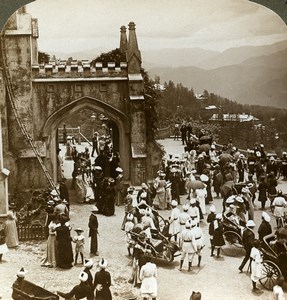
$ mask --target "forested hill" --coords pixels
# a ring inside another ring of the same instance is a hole
[[[148,70],[151,77],[158,75],[163,83],[170,80],[175,83],[179,83],[189,88],[193,88],[194,92],[199,93],[206,89],[211,92],[225,97],[243,104],[253,104],[283,108],[287,108],[287,45],[285,41],[264,47],[240,47],[227,50],[222,53],[208,52],[204,51],[202,56],[203,60],[196,58],[188,63],[187,61],[188,55],[186,49],[180,59],[172,59],[171,49],[168,54],[170,62],[170,66],[154,67],[149,59],[144,57],[144,67]],[[190,52],[190,55],[199,55],[199,50]],[[173,55],[180,56],[178,48]],[[164,53],[161,54],[163,58],[158,60],[158,63],[163,62]]]

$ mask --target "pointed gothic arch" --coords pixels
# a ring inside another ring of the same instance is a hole
[[[57,181],[57,157],[56,153],[57,145],[57,129],[61,123],[65,122],[70,116],[75,115],[84,109],[90,109],[105,115],[117,125],[120,137],[119,140],[119,149],[121,160],[121,165],[125,171],[124,174],[124,179],[130,179],[130,160],[131,156],[130,151],[129,118],[120,111],[106,103],[94,98],[87,96],[83,96],[65,105],[48,117],[42,129],[42,136],[46,139],[47,145],[47,151],[49,152],[50,166],[52,175],[55,182]]]

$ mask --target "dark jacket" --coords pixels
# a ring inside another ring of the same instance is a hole
[[[81,284],[75,286],[69,293],[67,293],[57,292],[59,293],[57,294],[66,299],[71,299],[69,298],[75,297],[76,300],[85,298],[88,300],[93,300],[94,298],[93,291],[91,287],[84,282],[79,283]]]

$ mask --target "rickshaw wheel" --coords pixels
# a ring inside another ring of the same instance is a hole
[[[163,253],[163,257],[169,262],[171,262],[175,259],[174,258],[170,249],[168,248],[166,248]]]
[[[271,291],[276,284],[276,280],[282,275],[281,271],[277,265],[273,262],[269,260],[263,260],[262,265],[262,269],[263,273],[262,277],[259,281],[263,287]]]
[[[244,249],[242,243],[242,239],[240,235],[234,231],[225,231],[223,234],[225,242],[225,245],[221,247],[222,251],[225,255],[234,257],[239,255],[242,254]]]

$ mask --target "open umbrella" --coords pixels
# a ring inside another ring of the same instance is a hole
[[[202,181],[198,180],[193,180],[187,183],[187,188],[190,189],[196,190],[197,189],[201,189],[205,188],[205,184]]]
[[[205,136],[200,137],[199,142],[200,140],[200,144],[207,144],[205,143],[211,144],[212,140],[212,137],[208,135],[203,135]]]
[[[219,158],[219,161],[222,165],[228,162],[230,162],[234,159],[233,158],[229,153],[222,153]]]
[[[224,183],[221,188],[221,193],[222,191],[223,195],[228,195],[226,194],[232,193],[233,195],[234,189],[236,192],[236,189],[234,187],[234,182],[232,181],[228,181]]]
[[[204,152],[208,152],[210,149],[210,145],[208,144],[203,144],[201,145],[200,145],[198,149],[199,153]]]

